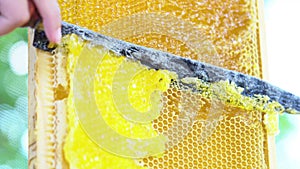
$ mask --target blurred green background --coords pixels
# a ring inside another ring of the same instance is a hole
[[[0,37],[0,169],[19,169],[27,168],[27,156],[28,132],[27,128],[28,124],[27,118],[28,108],[27,92],[28,86],[27,82],[28,76],[28,71],[27,67],[28,63],[27,29],[24,28],[15,30],[15,31],[5,36]],[[298,16],[300,16],[300,0],[265,0],[265,17],[268,59],[268,69],[269,75],[268,80],[278,86],[294,93],[300,95],[299,67],[300,59],[299,49],[300,45],[299,41],[300,37],[300,25]],[[300,116],[282,115],[280,118],[280,133],[276,138],[277,165],[279,169],[300,169],[299,159],[300,155]]]
[[[27,116],[28,112],[27,87],[27,53],[28,49],[27,44],[27,29],[17,29],[12,33],[2,37],[0,37],[0,169],[22,169],[27,168],[27,146],[28,136],[27,132],[28,120]]]

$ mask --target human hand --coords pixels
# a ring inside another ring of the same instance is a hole
[[[58,43],[61,39],[61,20],[59,7],[56,0],[0,0],[0,36],[6,34],[10,32],[16,28],[22,26],[33,26],[32,23],[35,23],[40,17],[43,21],[44,27],[46,35],[51,42]]]

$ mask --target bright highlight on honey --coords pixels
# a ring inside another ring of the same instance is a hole
[[[185,160],[193,166],[199,166],[192,163],[201,159],[189,148],[198,153],[198,146],[207,144],[206,142],[217,130],[221,122],[227,118],[238,118],[245,128],[252,132],[260,126],[272,134],[276,133],[278,129],[276,118],[280,112],[276,112],[275,106],[280,107],[278,103],[267,103],[268,99],[263,96],[255,98],[246,97],[241,95],[242,89],[225,81],[212,84],[207,83],[195,78],[186,78],[179,80],[175,73],[164,70],[156,70],[150,69],[136,62],[127,60],[122,56],[117,56],[101,47],[95,47],[79,39],[74,35],[64,37],[64,42],[62,46],[67,53],[69,64],[75,66],[68,71],[71,76],[77,76],[70,81],[71,91],[78,92],[79,88],[74,90],[74,83],[81,83],[75,80],[80,80],[85,93],[89,93],[90,83],[86,79],[92,75],[87,72],[95,73],[93,90],[98,112],[105,122],[101,125],[92,124],[101,122],[96,120],[97,114],[88,115],[91,110],[91,97],[84,98],[84,94],[77,97],[88,100],[88,102],[81,101],[74,103],[77,99],[72,92],[69,98],[69,119],[76,124],[69,124],[69,134],[65,143],[64,152],[66,159],[75,168],[85,168],[99,166],[99,161],[90,159],[99,159],[102,165],[107,160],[108,168],[118,168],[121,162],[134,168],[149,167],[145,162],[148,158],[166,159],[171,154],[175,153],[183,159],[176,158],[179,166],[180,162],[184,166],[183,160],[188,153],[192,153],[193,158]],[[116,105],[130,102],[131,108],[142,114],[158,104],[164,107],[159,110],[158,116],[147,123],[140,124],[139,121],[131,121],[123,116],[124,105]],[[179,81],[188,84],[195,84],[198,88],[198,92],[194,92],[190,89],[181,87]],[[253,118],[253,114],[258,111],[266,114],[264,123]],[[117,137],[112,133],[105,134],[98,131],[106,127],[110,128],[122,137]],[[135,139],[145,139],[147,143],[157,145],[149,149],[141,142],[135,142]],[[83,65],[84,59],[93,60],[96,72],[88,65]],[[125,93],[114,93],[114,83],[118,83],[117,88],[124,88]],[[152,142],[151,138],[156,138],[159,134],[164,137],[156,142]],[[118,71],[128,73],[119,78]],[[173,152],[173,148],[177,148],[182,148],[180,152]],[[156,91],[160,91],[160,95],[150,96]],[[85,73],[75,74],[76,68]],[[170,158],[165,164],[173,166]],[[228,127],[224,132],[232,133]],[[119,138],[117,143],[110,139]],[[91,142],[88,146],[81,146],[86,143]],[[115,98],[123,101],[116,103]],[[176,109],[166,110],[170,106]],[[109,145],[114,145],[112,149],[108,148]],[[75,122],[77,117],[81,123]],[[195,130],[199,124],[201,129]],[[90,127],[94,130],[84,130]],[[175,116],[171,120],[168,116]],[[217,151],[216,147],[210,151]],[[216,140],[212,143],[218,144]],[[129,151],[126,147],[132,148]],[[158,124],[158,120],[163,121]],[[228,134],[227,137],[233,138]],[[136,158],[140,156],[145,158]]]

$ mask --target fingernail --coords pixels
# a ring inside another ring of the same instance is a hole
[[[55,33],[54,42],[56,43],[60,43],[62,35],[61,32],[61,28],[58,28]]]

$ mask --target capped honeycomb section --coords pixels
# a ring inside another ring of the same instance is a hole
[[[259,0],[213,0],[215,1],[201,0],[192,1],[186,0],[152,0],[154,1],[144,0],[133,1],[123,0],[102,1],[98,0],[59,0],[61,7],[63,20],[95,31],[107,35],[145,46],[170,52],[182,56],[191,58],[255,76],[262,77],[261,59],[260,38],[259,32],[260,26],[259,19]]]

